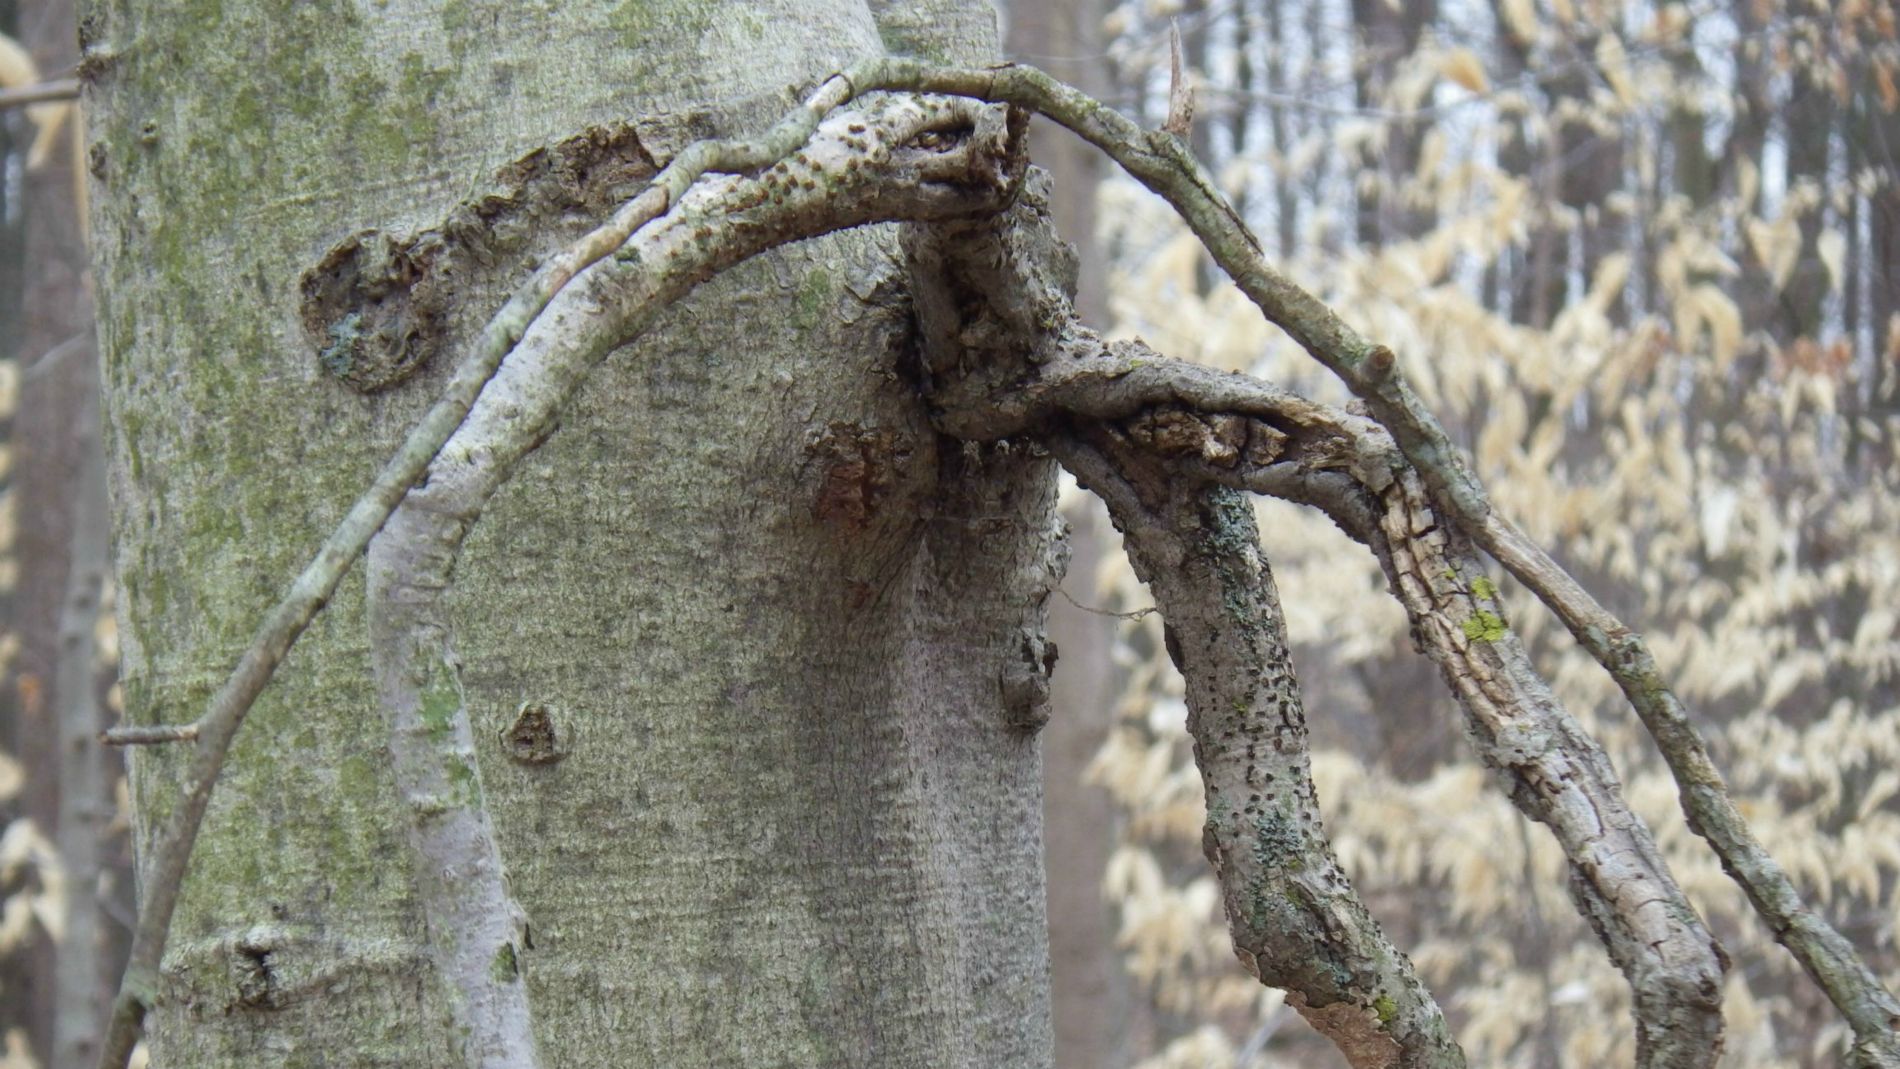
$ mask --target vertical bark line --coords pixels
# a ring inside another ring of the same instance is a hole
[[[1217,874],[1235,949],[1245,967],[1263,982],[1288,991],[1290,1003],[1356,1067],[1462,1067],[1465,1063],[1439,1008],[1418,979],[1407,957],[1387,941],[1332,855],[1321,821],[1306,745],[1307,728],[1269,568],[1260,550],[1250,503],[1240,492],[1190,477],[1139,452],[1139,446],[1106,429],[1044,439],[1058,459],[1104,500],[1122,533],[1137,574],[1149,584],[1166,621],[1169,653],[1187,681],[1188,724],[1208,803],[1202,846]]]

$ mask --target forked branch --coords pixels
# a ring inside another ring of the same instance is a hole
[[[1262,980],[1314,997],[1304,973],[1260,969],[1257,923],[1248,904],[1255,876],[1225,823],[1234,815],[1233,739],[1245,739],[1244,784],[1264,775],[1278,790],[1246,790],[1240,819],[1258,820],[1262,805],[1297,798],[1306,776],[1298,693],[1278,651],[1278,614],[1258,606],[1271,582],[1230,502],[1214,500],[1215,488],[1250,490],[1319,507],[1376,553],[1409,616],[1417,644],[1439,667],[1464,709],[1482,760],[1502,775],[1519,810],[1548,826],[1570,862],[1575,901],[1630,982],[1636,1007],[1639,1066],[1708,1067],[1719,1054],[1721,953],[1670,875],[1649,832],[1627,806],[1603,753],[1551,695],[1501,617],[1495,592],[1457,528],[1438,524],[1416,473],[1377,423],[1299,398],[1255,380],[1163,358],[1137,342],[1109,344],[1078,323],[1061,285],[1063,249],[1028,196],[1007,221],[960,222],[913,229],[908,241],[925,344],[925,368],[939,426],[960,437],[1038,439],[1107,503],[1169,623],[1170,647],[1187,680],[1191,722],[1209,805],[1207,848],[1222,880],[1236,946]],[[1318,817],[1305,802],[1272,811],[1273,839],[1309,843],[1295,873],[1332,864]],[[1274,704],[1288,728],[1261,742],[1255,709]],[[1405,1064],[1428,1064],[1441,1057],[1429,1046],[1407,1050]],[[1218,590],[1197,578],[1209,566],[1231,581]],[[1219,617],[1222,643],[1206,643],[1207,615]],[[1350,1057],[1369,1055],[1368,1047],[1341,1042]],[[1311,919],[1289,914],[1280,919],[1297,929]]]
[[[1101,103],[1035,69],[1015,65],[983,70],[941,70],[908,61],[888,60],[864,65],[848,75],[860,91],[874,88],[957,94],[1012,104],[1040,113],[1096,145],[1135,178],[1168,201],[1245,295],[1367,404],[1422,480],[1436,512],[1504,566],[1557,615],[1574,637],[1615,679],[1672,770],[1689,827],[1707,841],[1778,941],[1787,947],[1856,1033],[1849,1064],[1900,1069],[1900,1000],[1896,1000],[1843,936],[1809,906],[1745,822],[1684,705],[1667,684],[1641,635],[1618,619],[1508,519],[1498,513],[1468,460],[1405,380],[1394,352],[1359,335],[1324,304],[1269,265],[1254,237],[1187,148],[1169,133],[1146,130]]]

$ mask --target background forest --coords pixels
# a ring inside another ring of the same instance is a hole
[[[1139,0],[1061,0],[1009,13],[1014,52],[1158,127],[1167,112],[1170,28],[1178,25],[1198,103],[1193,142],[1285,271],[1398,354],[1431,405],[1472,452],[1500,504],[1622,616],[1644,626],[1766,845],[1891,984],[1900,983],[1900,464],[1900,184],[1900,30],[1893,2],[1649,4],[1551,0]],[[113,638],[95,486],[89,484],[91,348],[73,178],[75,126],[57,103],[5,110],[0,265],[0,646],[0,1067],[68,1066],[67,1048],[116,981],[130,904],[118,759],[86,743],[113,715]],[[1586,1067],[1630,1062],[1626,986],[1562,895],[1563,857],[1486,783],[1435,671],[1416,653],[1374,560],[1318,516],[1270,501],[1260,506],[1312,718],[1322,802],[1342,863],[1396,942],[1409,948],[1477,1065]],[[1059,1064],[1074,1068],[1322,1066],[1336,1055],[1234,963],[1212,878],[1199,854],[1202,791],[1187,751],[1180,683],[1105,519],[1077,492],[1068,502],[1078,544],[1059,630],[1058,709],[1046,741]],[[1163,206],[1050,132],[1035,153],[1058,174],[1061,218],[1084,251],[1083,314],[1172,355],[1256,374],[1342,404],[1340,388],[1250,312]],[[1836,1062],[1847,1032],[1680,820],[1674,787],[1609,680],[1529,598],[1503,585],[1512,620],[1567,703],[1603,742],[1676,873],[1733,959],[1726,994],[1730,1066],[1818,1066]],[[35,85],[70,74],[73,31],[65,4],[0,5],[5,85]]]

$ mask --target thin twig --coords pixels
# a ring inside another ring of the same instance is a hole
[[[100,732],[97,737],[101,743],[114,746],[147,745],[196,740],[199,736],[199,726],[196,722],[182,725],[133,725],[116,727]]]
[[[52,370],[71,353],[84,349],[91,339],[95,329],[89,324],[87,328],[55,345],[25,367],[21,373],[24,379],[34,379]]]
[[[79,97],[79,85],[77,79],[68,78],[44,82],[33,85],[0,90],[0,110],[15,108],[42,102],[72,100]]]
[[[1170,39],[1170,84],[1168,98],[1168,113],[1161,130],[1181,138],[1187,138],[1190,134],[1195,111],[1194,92],[1184,68],[1181,38],[1178,23],[1171,24]]]
[[[1157,607],[1150,606],[1130,611],[1113,611],[1085,605],[1079,602],[1060,585],[1051,588],[1075,609],[1093,615],[1130,621],[1142,619],[1160,611]]]

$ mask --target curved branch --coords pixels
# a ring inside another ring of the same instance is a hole
[[[1107,504],[1138,575],[1149,583],[1163,616],[1170,654],[1187,681],[1188,724],[1209,810],[1202,846],[1217,875],[1235,951],[1253,976],[1277,989],[1359,1069],[1390,1066],[1461,1068],[1465,1063],[1436,1002],[1420,983],[1409,960],[1387,940],[1337,864],[1323,827],[1310,771],[1304,710],[1290,664],[1277,595],[1245,497],[1201,474],[1185,474],[1150,437],[1138,440],[1102,420],[1074,419],[1048,407],[1040,385],[1068,368],[1057,329],[1074,321],[1063,286],[1068,254],[1036,211],[1043,206],[1037,175],[1014,211],[996,218],[905,228],[922,340],[921,367],[939,428],[961,436],[995,438],[999,429],[1035,438]],[[989,399],[1022,403],[985,428]]]
[[[1224,626],[1230,649],[1191,654],[1180,616],[1250,604],[1203,582],[1198,604],[1182,587],[1198,554],[1214,553],[1225,575],[1252,574],[1252,557],[1219,546],[1230,523],[1210,524],[1209,485],[1245,489],[1317,506],[1375,552],[1410,618],[1416,643],[1439,667],[1462,707],[1481,758],[1502,776],[1519,811],[1549,827],[1570,861],[1572,897],[1632,986],[1637,1020],[1638,1065],[1652,1068],[1711,1066],[1721,1049],[1720,982],[1725,960],[1669,872],[1647,828],[1628,807],[1605,755],[1551,694],[1504,621],[1492,587],[1462,533],[1437,523],[1416,473],[1378,425],[1252,379],[1162,357],[1138,342],[1106,343],[1078,323],[1057,283],[1062,257],[1046,224],[1018,208],[1013,228],[986,221],[942,224],[907,238],[919,284],[916,300],[927,339],[956,338],[962,346],[926,343],[924,356],[939,427],[970,439],[1021,436],[1042,440],[1079,479],[1108,502],[1176,637],[1197,723],[1255,702],[1198,677],[1214,662],[1230,688],[1259,685],[1261,664],[1221,663],[1260,643],[1248,627]],[[1209,793],[1209,836],[1218,835],[1215,761],[1230,727],[1192,726]],[[1234,855],[1208,846],[1218,868]],[[1230,894],[1230,921],[1243,939]]]
[[[1337,863],[1322,825],[1306,742],[1306,722],[1286,643],[1284,621],[1247,498],[1228,487],[1183,475],[1165,459],[1100,427],[1041,437],[1054,456],[1107,504],[1138,576],[1149,584],[1165,618],[1168,650],[1187,683],[1188,724],[1209,810],[1202,846],[1218,877],[1234,948],[1247,969],[1264,983],[1287,991],[1290,1004],[1333,1042],[1355,1069],[1394,1066],[1463,1068],[1465,1061],[1436,1002],[1419,981],[1409,960],[1388,941]]]
[[[1143,129],[1107,106],[1033,68],[1013,66],[982,70],[938,70],[910,61],[884,59],[854,69],[850,76],[856,87],[960,94],[1035,110],[1094,144],[1174,207],[1217,262],[1264,314],[1343,380],[1387,429],[1420,476],[1438,509],[1552,609],[1577,641],[1610,673],[1655,741],[1674,777],[1689,826],[1709,844],[1776,938],[1789,950],[1848,1022],[1857,1036],[1849,1064],[1900,1069],[1900,1004],[1842,935],[1808,905],[1747,825],[1681,700],[1670,689],[1641,635],[1615,617],[1494,506],[1467,459],[1399,372],[1393,350],[1362,337],[1326,306],[1269,265],[1257,241],[1186,147],[1171,134]]]
[[[761,140],[692,145],[643,193],[592,235],[543,267],[497,314],[438,402],[261,626],[237,667],[198,720],[177,734],[195,732],[197,744],[180,803],[165,823],[143,882],[147,897],[101,1059],[102,1067],[124,1065],[155,993],[160,955],[195,836],[232,737],[281,660],[371,538],[456,428],[503,358],[567,281],[621,244],[634,229],[674,207],[699,175],[711,171],[754,172],[800,145],[829,110],[873,89],[935,92],[1013,104],[1041,112],[1095,144],[1175,206],[1221,265],[1265,313],[1344,379],[1388,428],[1441,510],[1556,611],[1578,641],[1612,672],[1662,749],[1680,786],[1691,826],[1707,839],[1781,939],[1855,1028],[1860,1065],[1900,1065],[1900,1006],[1839,934],[1808,908],[1744,824],[1679,700],[1668,690],[1641,638],[1610,615],[1513,525],[1496,514],[1467,462],[1398,374],[1391,351],[1362,339],[1319,302],[1273,271],[1244,225],[1178,139],[1142,129],[1105,106],[1031,69],[937,70],[909,61],[879,60],[827,81],[792,115]],[[920,197],[957,201],[934,177],[914,190]],[[826,196],[836,192],[833,181],[807,176]],[[858,190],[871,201],[893,191]]]

